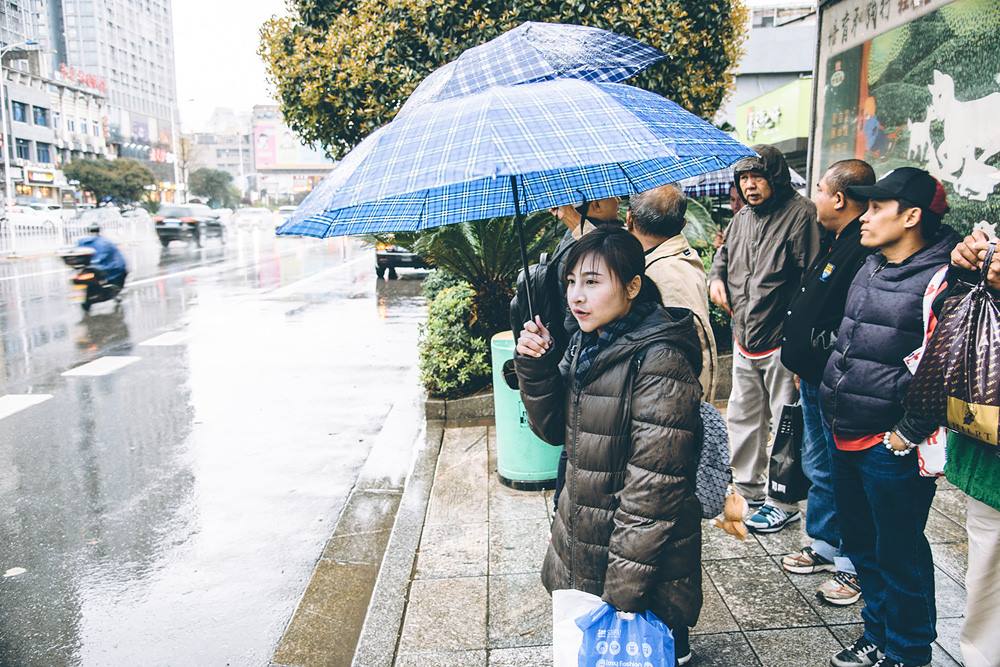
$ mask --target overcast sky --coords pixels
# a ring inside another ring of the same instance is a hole
[[[285,13],[285,0],[173,0],[177,92],[182,128],[186,131],[201,130],[216,106],[248,111],[255,104],[266,103],[271,100],[264,67],[256,52],[259,41],[258,32],[262,23],[272,15]]]

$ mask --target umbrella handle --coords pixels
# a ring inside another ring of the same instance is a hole
[[[517,177],[513,175],[510,178],[515,211],[515,221],[517,229],[522,266],[524,271],[524,275],[529,313],[533,321],[536,313],[532,299],[532,295],[531,278],[529,269],[527,252],[523,226],[523,216],[520,209],[518,193]]]

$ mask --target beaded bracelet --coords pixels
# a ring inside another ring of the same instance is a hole
[[[905,456],[910,453],[910,451],[916,447],[916,445],[897,432],[894,433],[906,444],[906,449],[898,450],[893,447],[890,442],[890,437],[893,431],[886,431],[883,437],[883,443],[887,449],[889,449],[895,456]]]

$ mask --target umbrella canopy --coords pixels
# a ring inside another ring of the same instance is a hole
[[[455,60],[432,72],[415,90],[401,109],[400,114],[404,114],[423,104],[469,95],[491,87],[521,84],[560,78],[571,78],[597,82],[617,83],[625,80],[666,57],[664,53],[633,38],[597,28],[567,24],[526,22],[490,41],[465,51]]]
[[[333,236],[417,230],[470,220],[512,215],[580,201],[631,194],[724,167],[753,152],[725,133],[657,94],[620,84],[594,83],[577,79],[558,79],[529,84],[491,88],[476,94],[420,105],[373,133],[346,156],[277,232],[286,235]]]
[[[733,174],[731,168],[703,174],[699,176],[682,180],[680,184],[687,196],[701,197],[712,196],[727,196],[734,183]],[[791,177],[791,186],[796,189],[805,187],[806,183],[805,179],[794,170],[789,169]]]

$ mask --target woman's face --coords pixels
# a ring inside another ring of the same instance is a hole
[[[626,286],[622,285],[619,279],[611,273],[601,257],[593,255],[583,257],[579,262],[567,275],[567,302],[582,331],[588,333],[596,330],[629,313],[632,301],[638,293],[641,285],[641,278],[637,276]]]

